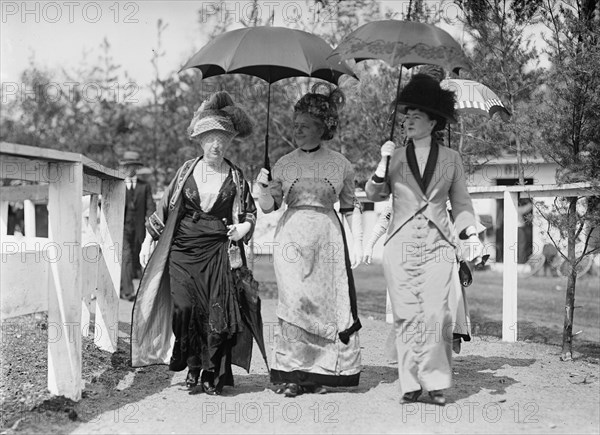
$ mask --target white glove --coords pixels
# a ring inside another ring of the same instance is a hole
[[[261,190],[267,190],[269,185],[269,181],[268,176],[270,172],[266,168],[262,168],[259,173],[256,180]]]
[[[274,207],[274,199],[272,195],[269,187],[270,183],[268,179],[269,170],[262,168],[259,173],[256,180],[259,188],[258,202],[263,212],[268,213],[272,211]]]
[[[360,241],[358,242],[355,241],[353,247],[353,257],[351,265],[351,269],[355,269],[356,268],[362,263],[363,253],[362,243]]]
[[[140,264],[142,268],[145,268],[148,263],[151,256],[155,248],[156,242],[147,234],[142,244],[140,252],[139,257]]]
[[[464,248],[461,256],[463,260],[477,264],[481,263],[482,259],[483,246],[478,236],[476,235],[471,235],[467,240],[462,243]]]
[[[369,265],[370,265],[373,257],[373,246],[370,245],[365,248],[364,249],[363,256],[362,260],[364,264]]]
[[[395,143],[391,141],[387,141],[381,146],[381,150],[380,150],[382,158],[383,160],[387,157],[392,156],[394,152],[396,147]]]
[[[386,171],[387,162],[387,158],[391,156],[394,152],[395,148],[395,143],[391,141],[386,141],[382,146],[380,151],[382,156],[381,160],[376,169],[375,174],[378,178],[384,178]]]
[[[229,230],[227,234],[228,238],[233,241],[237,241],[241,239],[246,235],[247,235],[251,228],[251,222],[245,222],[228,226]]]

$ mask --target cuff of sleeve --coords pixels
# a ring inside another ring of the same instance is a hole
[[[154,241],[157,241],[162,233],[165,227],[164,223],[159,219],[155,212],[147,220],[146,228],[148,232],[151,236]]]
[[[459,237],[461,240],[465,240],[473,236],[477,236],[477,231],[475,227],[474,226],[470,226],[460,232]]]
[[[380,184],[384,182],[384,178],[379,176],[375,174],[372,176],[372,181],[375,183]]]

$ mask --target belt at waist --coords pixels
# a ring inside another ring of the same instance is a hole
[[[320,206],[310,205],[295,205],[293,206],[288,206],[289,209],[300,210],[312,210],[325,213],[335,210],[331,207]]]
[[[200,210],[187,210],[185,214],[185,217],[187,217],[191,218],[193,222],[196,222],[200,220],[200,219],[205,220],[214,221],[223,220],[227,220],[228,222],[228,219],[215,216]]]

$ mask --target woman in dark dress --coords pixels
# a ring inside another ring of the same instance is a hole
[[[203,148],[203,156],[186,162],[178,171],[165,193],[156,212],[148,220],[147,233],[140,256],[141,265],[148,264],[141,281],[132,319],[132,366],[139,366],[167,362],[171,371],[181,371],[188,368],[187,387],[195,387],[200,379],[202,390],[210,394],[219,394],[224,385],[233,386],[231,363],[236,364],[234,347],[242,345],[240,337],[243,327],[228,251],[231,242],[248,241],[254,228],[256,217],[256,210],[248,185],[239,169],[223,157],[235,136],[244,137],[251,133],[252,124],[242,109],[236,106],[228,93],[219,92],[203,103],[195,114],[188,130],[189,137]]]

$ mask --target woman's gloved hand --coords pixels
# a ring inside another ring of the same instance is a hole
[[[227,227],[229,231],[228,231],[227,235],[231,241],[237,241],[241,239],[248,234],[251,228],[251,222],[245,222],[231,225]]]

